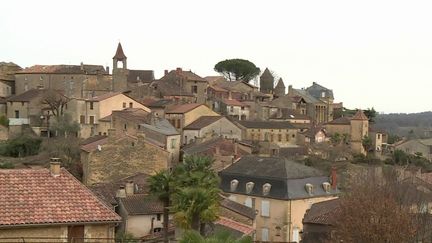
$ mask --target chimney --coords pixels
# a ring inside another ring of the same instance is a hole
[[[292,85],[289,85],[288,88],[288,94],[291,94],[293,89]]]
[[[176,73],[178,74],[182,72],[182,68],[178,67],[177,66]]]
[[[164,70],[164,75],[167,75],[168,74],[168,70]]]
[[[119,186],[121,187],[117,190],[116,194],[116,198],[125,198],[126,196],[126,191],[124,186]]]
[[[60,172],[61,168],[60,169],[61,162],[60,158],[51,158],[50,161],[50,172],[53,177],[57,177],[60,176]]]
[[[133,181],[129,181],[126,183],[125,190],[126,196],[129,196],[134,194],[134,189],[135,185]]]
[[[109,74],[110,68],[109,70],[109,66],[106,66],[106,73]]]
[[[79,68],[82,70],[84,70],[84,65],[82,61],[80,64],[81,67]]]
[[[336,168],[333,166],[331,169],[331,179],[330,177],[331,182],[331,186],[333,190],[336,190],[337,186],[337,175]]]

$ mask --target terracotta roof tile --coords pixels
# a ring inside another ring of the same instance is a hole
[[[243,204],[233,201],[228,198],[223,198],[221,201],[221,206],[235,212],[244,216],[250,219],[255,219],[256,215],[256,214],[255,210]]]
[[[223,99],[223,103],[224,103],[231,106],[250,106],[247,104],[245,104],[237,100],[233,99]]]
[[[63,96],[64,95],[60,93],[62,92],[57,90],[43,89],[32,89],[18,95],[12,96],[6,99],[8,100],[5,101],[20,102],[27,102],[31,101],[36,98],[40,98],[44,96],[46,93],[54,91],[55,92]]]
[[[368,120],[368,117],[364,114],[362,110],[358,110],[355,115],[350,119],[355,120]]]
[[[335,119],[324,124],[335,125],[349,125],[351,120],[351,117],[342,117]]]
[[[340,211],[339,207],[340,203],[339,199],[332,199],[334,200],[330,200],[317,203],[313,204],[309,210],[306,213],[303,220],[303,223],[323,224],[326,225],[334,225],[336,222],[336,217]]]
[[[98,145],[102,145],[101,146],[107,143],[108,141],[108,137],[106,136],[99,136],[93,140],[90,141],[92,142],[87,142],[87,143],[81,146],[81,149],[87,152],[91,152],[97,149]]]
[[[202,116],[184,128],[184,130],[199,130],[223,118],[222,116]]]
[[[56,177],[52,176],[48,169],[16,169],[12,170],[0,170],[0,227],[7,227],[23,225],[52,224],[87,223],[120,222],[121,218],[86,187],[82,184],[69,173],[65,169],[61,169],[60,175]]]
[[[114,59],[123,60],[127,58],[124,53],[122,47],[121,43],[119,41],[118,45],[115,55],[113,58]]]
[[[177,105],[173,106],[166,110],[166,113],[185,113],[190,111],[202,105],[203,104],[193,103],[188,103],[190,104],[185,104]]]
[[[136,195],[131,195],[124,198],[120,199],[125,209],[129,215],[139,215],[154,214],[163,213],[163,202],[154,197],[144,194],[134,194]]]
[[[224,217],[220,217],[215,223],[229,228],[240,232],[244,234],[245,235],[250,235],[254,232],[254,228],[251,226],[237,222],[233,220]]]

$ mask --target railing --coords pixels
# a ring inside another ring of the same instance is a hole
[[[9,118],[9,125],[28,125],[29,123],[29,118]]]

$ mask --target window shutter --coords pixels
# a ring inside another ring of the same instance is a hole
[[[247,199],[246,197],[245,204],[246,206],[252,208],[252,199],[248,197]]]
[[[270,215],[270,202],[268,201],[263,201],[265,200],[261,201],[261,216],[264,216],[269,217]]]
[[[264,241],[269,241],[269,229],[267,228],[262,228],[261,235],[261,240]]]

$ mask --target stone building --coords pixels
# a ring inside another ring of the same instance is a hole
[[[225,117],[221,116],[202,116],[187,126],[183,128],[183,144],[188,144],[197,140],[202,140],[207,138],[216,137],[221,137],[231,139],[242,140],[242,130],[235,124]]]
[[[45,242],[52,241],[84,242],[84,237],[88,242],[98,238],[108,239],[106,242],[114,242],[115,237],[114,232],[115,226],[122,220],[116,213],[66,170],[60,167],[60,162],[52,161],[49,169],[24,169],[0,170],[0,203],[2,207],[0,211],[0,239],[9,237],[8,242],[18,242],[12,238],[27,242]]]
[[[309,209],[313,203],[324,201],[336,198],[339,192],[336,183],[336,172],[332,173],[330,183],[329,177],[322,172],[315,169],[290,160],[274,157],[267,157],[245,156],[241,159],[219,173],[221,180],[221,188],[223,192],[228,194],[230,199],[243,204],[257,211],[256,220],[256,240],[268,242],[300,242],[300,233],[303,227],[302,220],[307,209]]]
[[[187,126],[199,118],[203,116],[220,116],[219,114],[213,111],[205,105],[197,103],[188,103],[190,104],[185,104],[172,106],[168,108],[165,112],[165,117],[174,127],[180,131]]]
[[[267,67],[260,77],[260,90],[262,93],[269,94],[273,94],[274,92],[274,77]]]
[[[88,98],[108,92],[112,91],[112,78],[109,74],[109,69],[99,65],[89,65],[81,63],[80,65],[37,65],[26,68],[16,73],[15,88],[16,94],[20,94],[32,89],[53,89],[62,91],[65,96],[76,98]]]
[[[278,82],[274,89],[274,96],[275,98],[284,96],[286,93],[286,88],[284,83],[281,77],[278,81]]]
[[[264,141],[270,142],[276,144],[280,147],[288,147],[297,144],[297,137],[298,129],[293,126],[290,122],[258,121],[239,121],[237,122],[243,130],[242,133],[244,140],[257,141],[257,142]]]
[[[83,183],[87,185],[91,185],[102,182],[106,183],[115,181],[128,176],[131,176],[139,172],[148,174],[152,174],[160,170],[170,168],[170,159],[169,152],[147,141],[144,134],[140,134],[136,136],[125,135],[121,136],[98,136],[89,138],[82,143],[81,150],[81,161],[83,168]]]
[[[6,98],[14,94],[15,94],[15,74],[21,70],[22,70],[22,68],[14,63],[10,62],[0,62],[0,98]]]

